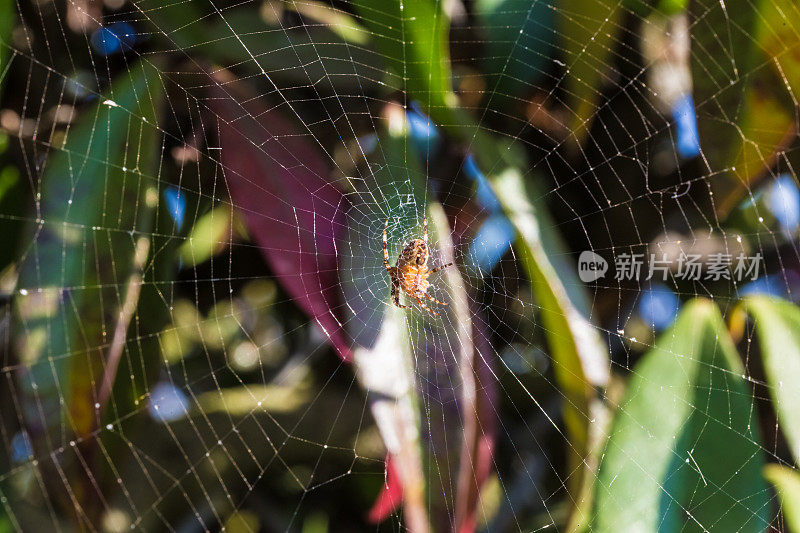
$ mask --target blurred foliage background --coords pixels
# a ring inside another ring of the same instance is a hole
[[[0,0],[0,352],[0,531],[447,531],[800,531],[800,286],[798,156],[800,9],[794,0],[180,0]],[[434,266],[452,261],[457,265],[431,277],[440,316],[390,306],[380,238],[388,217],[391,262],[404,242],[421,235],[427,219]],[[658,257],[665,277],[614,278],[581,282],[575,266],[586,249],[612,262],[623,253]],[[688,255],[728,257],[727,275],[691,280],[683,270]],[[740,254],[764,260],[757,274],[743,281],[731,275]]]

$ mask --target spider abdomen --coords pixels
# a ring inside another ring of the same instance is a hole
[[[425,266],[419,267],[410,264],[398,267],[401,289],[408,294],[413,296],[419,292],[425,292],[429,286],[427,269]]]

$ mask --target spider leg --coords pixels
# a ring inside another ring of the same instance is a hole
[[[389,261],[389,258],[387,246],[387,230],[388,226],[389,218],[386,218],[385,224],[382,237],[383,245],[384,262],[384,266],[386,270],[390,270],[391,268]]]
[[[408,308],[409,306],[401,304],[399,300],[399,294],[395,294],[393,297],[393,304],[397,307],[404,309]]]
[[[439,266],[432,269],[427,272],[429,274],[435,273],[436,272],[453,265],[453,263],[452,262],[444,265]]]
[[[436,303],[447,306],[448,305],[450,304],[443,302],[442,302],[434,298],[425,292],[420,293],[425,296],[428,299]]]
[[[427,244],[428,240],[428,224],[427,217],[425,217],[424,220],[423,224],[424,226],[424,240]]]
[[[404,309],[409,307],[405,305],[402,305],[399,300],[400,292],[399,282],[397,281],[395,276],[392,276],[392,281],[390,293],[393,303],[396,306]]]
[[[419,305],[424,309],[430,313],[436,316],[441,316],[436,312],[427,307],[422,301],[419,296],[416,296],[415,298]]]

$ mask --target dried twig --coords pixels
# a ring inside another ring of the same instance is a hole
[[[104,408],[110,396],[120,360],[125,344],[128,327],[138,304],[140,294],[145,263],[149,253],[150,243],[150,238],[142,235],[137,241],[132,266],[132,271],[127,281],[124,300],[119,312],[111,344],[108,353],[101,386],[97,400],[101,409]]]

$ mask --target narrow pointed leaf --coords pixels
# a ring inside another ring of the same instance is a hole
[[[509,218],[518,231],[514,246],[530,281],[552,358],[555,377],[563,398],[562,409],[564,424],[562,435],[568,439],[567,447],[568,469],[576,474],[571,476],[568,487],[575,503],[572,521],[584,522],[586,518],[579,503],[579,496],[585,483],[590,482],[594,475],[586,464],[589,447],[590,424],[592,419],[591,404],[596,395],[595,387],[607,383],[609,369],[607,353],[598,332],[588,319],[582,297],[582,287],[576,278],[572,265],[561,264],[566,256],[559,252],[558,239],[552,229],[554,225],[540,201],[535,206],[531,199],[542,197],[529,191],[516,168],[510,167],[494,179],[493,183]]]
[[[425,481],[421,450],[418,402],[412,356],[405,330],[403,310],[394,307],[386,309],[379,335],[371,347],[355,346],[353,354],[358,380],[370,396],[370,408],[385,445],[395,467],[401,484],[405,526],[412,532],[425,532],[429,529],[425,496]],[[384,516],[387,509],[375,510],[375,517]],[[395,488],[391,488],[390,494],[394,494]]]
[[[382,522],[398,509],[402,503],[402,483],[398,475],[391,455],[387,455],[385,462],[385,479],[384,484],[368,514],[367,520],[371,523],[376,524]]]
[[[0,89],[2,89],[8,70],[10,63],[10,59],[12,56],[12,32],[17,19],[16,7],[16,3],[8,0],[0,2]]]
[[[714,168],[730,169],[713,181],[717,211],[724,216],[730,214],[752,185],[770,172],[780,152],[788,147],[796,137],[795,101],[800,95],[800,59],[792,51],[800,47],[800,34],[795,30],[800,22],[800,9],[793,0],[761,0],[756,5],[757,16],[753,16],[754,6],[749,0],[732,0],[722,3],[711,0],[702,0],[693,9],[706,13],[692,26],[692,71],[700,137],[705,156]],[[728,110],[742,110],[732,116]],[[721,35],[715,30],[725,27]]]
[[[762,476],[763,458],[753,397],[742,378],[743,368],[715,304],[706,300],[696,300],[687,304],[676,322],[633,369],[626,393],[613,423],[595,484],[595,504],[591,530],[601,532],[657,532],[714,531],[763,532],[769,523],[769,496]]]
[[[565,83],[566,97],[566,106],[572,113],[570,124],[571,140],[579,144],[585,139],[592,120],[602,102],[600,97],[604,85],[614,77],[614,51],[618,44],[618,36],[621,30],[620,21],[624,11],[617,0],[561,0],[559,4],[557,26],[566,65]]]
[[[779,501],[785,524],[789,533],[800,533],[800,474],[794,469],[788,467],[775,464],[769,464],[764,469],[764,476],[773,486],[778,494]]]
[[[369,34],[348,14],[343,10],[335,8],[324,3],[311,0],[306,0],[302,2],[293,2],[286,5],[286,9],[293,9],[305,19],[313,23],[321,23],[344,40],[344,41],[359,45],[365,45],[369,42],[370,38]]]
[[[353,40],[363,41],[369,34],[351,17],[339,11],[339,16],[325,27],[318,23],[307,24],[302,31],[293,31],[285,27],[277,20],[270,25],[257,12],[259,8],[245,4],[226,8],[221,15],[207,15],[197,2],[171,3],[167,2],[149,12],[142,22],[146,22],[153,33],[173,41],[179,56],[189,55],[226,66],[235,66],[248,72],[266,76],[279,87],[287,89],[303,84],[313,84],[317,90],[342,94],[349,91],[362,91],[377,88],[381,82],[399,88],[402,82],[395,75],[384,79],[383,58],[368,45],[350,45]],[[295,10],[321,14],[314,4],[295,2]],[[276,2],[263,7],[267,15],[281,16],[280,9],[274,8],[280,3]]]
[[[93,382],[103,375],[102,350],[110,340],[123,306],[121,287],[130,273],[139,234],[149,232],[158,195],[155,189],[159,149],[156,117],[162,89],[158,71],[150,65],[142,63],[120,74],[106,97],[84,111],[78,123],[71,128],[61,149],[52,152],[45,164],[39,190],[42,200],[37,224],[29,229],[30,240],[20,260],[19,294],[14,300],[20,321],[17,343],[19,357],[26,370],[19,375],[25,399],[23,403],[24,415],[35,442],[43,444],[39,437],[50,436],[47,446],[58,446],[73,433],[86,434],[97,424],[100,415],[93,405],[98,402]],[[128,304],[135,307],[138,297]]]
[[[595,394],[594,387],[606,383],[608,376],[608,363],[607,354],[596,329],[588,320],[582,285],[574,271],[574,266],[566,263],[559,239],[553,230],[554,224],[541,201],[533,202],[534,198],[540,198],[523,179],[516,167],[510,166],[492,179],[492,183],[509,218],[517,230],[515,247],[531,283],[553,358],[554,370],[560,388],[565,396],[564,417],[572,448],[578,462],[582,461],[588,441],[589,405]]]
[[[377,3],[366,0],[353,0],[352,5],[360,17],[360,22],[371,32],[374,45],[385,57],[387,68],[402,79],[407,92],[422,105],[438,123],[449,116],[450,110],[457,102],[452,87],[449,53],[449,19],[442,9],[442,2],[437,0],[393,0]]]
[[[328,178],[329,169],[318,147],[310,137],[299,134],[293,121],[276,108],[271,108],[261,100],[253,98],[240,82],[232,82],[220,73],[215,78],[209,93],[211,110],[218,117],[221,158],[227,186],[234,205],[242,216],[249,232],[274,274],[291,297],[321,327],[340,356],[346,360],[350,356],[347,338],[338,316],[342,312],[339,292],[338,261],[335,238],[344,228],[344,200],[341,192],[332,185]]]
[[[753,296],[744,299],[741,304],[743,309],[753,316],[764,368],[769,387],[770,395],[779,420],[781,430],[788,442],[796,462],[800,463],[800,388],[798,384],[800,380],[800,309],[790,302],[765,296]]]

